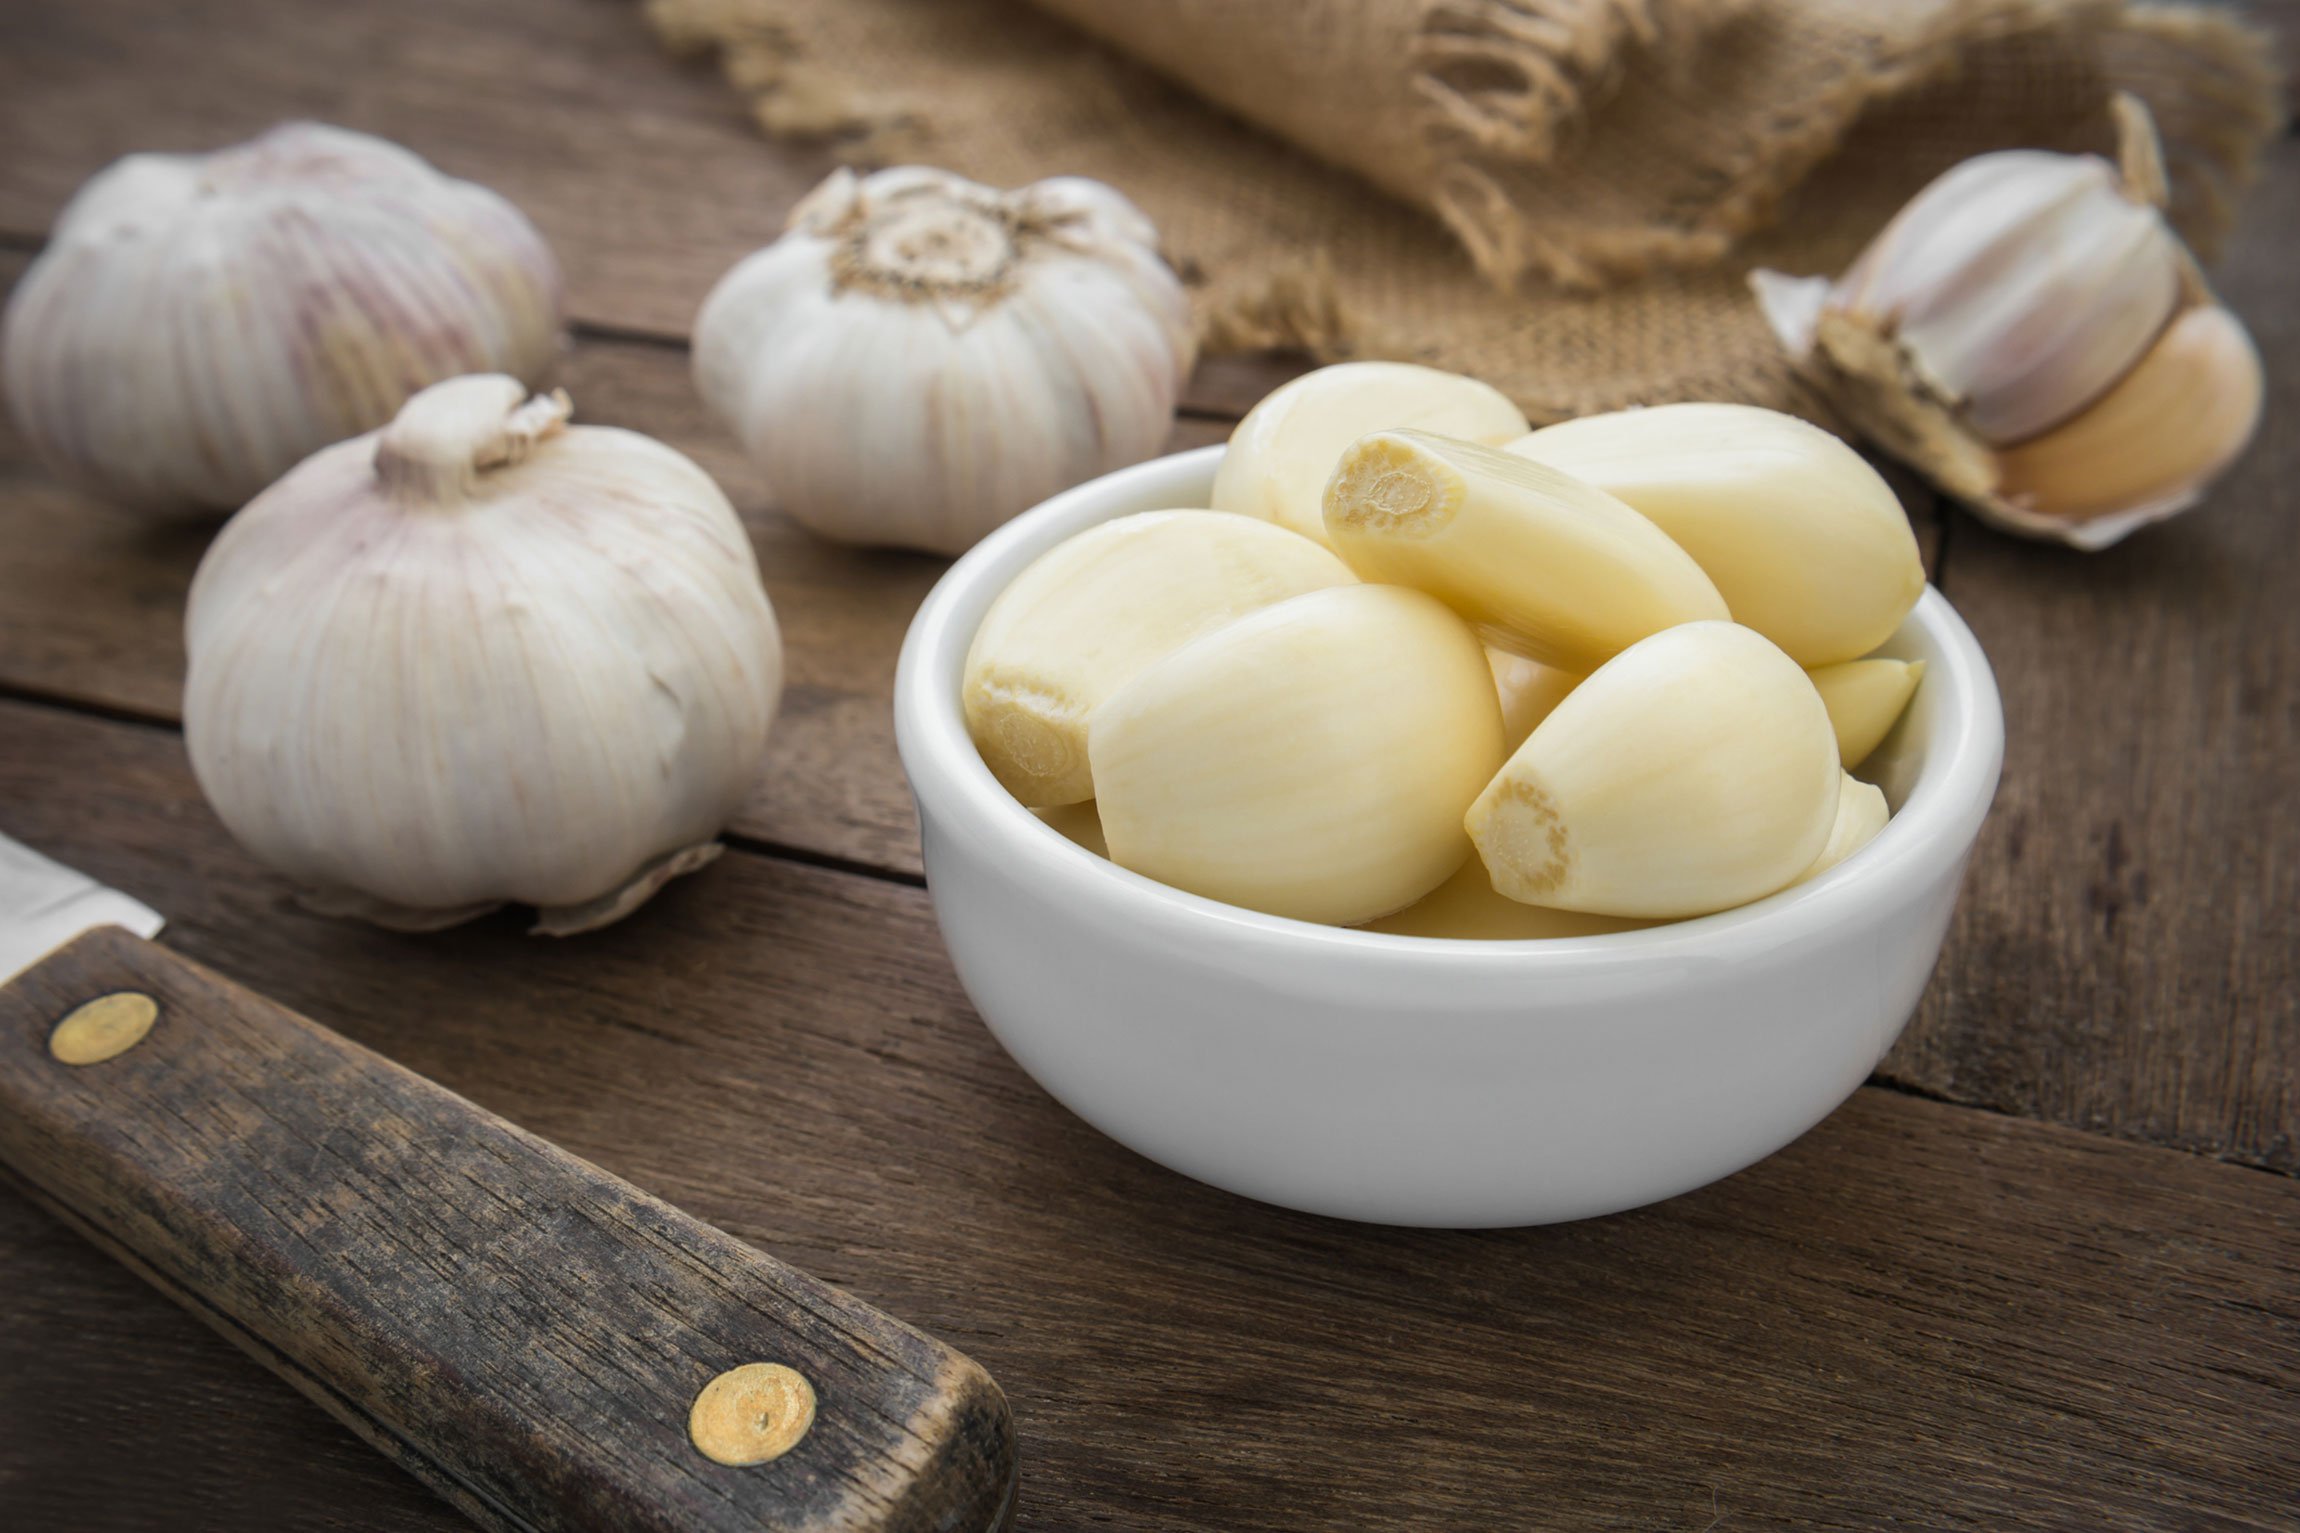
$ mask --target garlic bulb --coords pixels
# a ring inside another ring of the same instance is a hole
[[[1750,279],[1768,320],[1813,382],[1857,428],[1998,526],[2092,550],[2190,506],[2251,439],[2263,391],[2260,360],[2237,320],[2215,304],[2193,260],[2163,218],[2164,174],[2152,126],[2137,98],[2117,97],[2121,161],[2018,149],[1980,156],[1953,168],[1916,195],[1840,278],[1793,278],[1760,269]]]
[[[1689,917],[1723,910],[1770,894],[1798,878],[1824,849],[1837,813],[1842,773],[1827,711],[1802,669],[1762,636],[1734,623],[1704,621],[1670,628],[1628,648],[1577,686],[1509,759],[1469,810],[1465,824],[1497,892],[1534,905],[1623,917]]]
[[[1529,430],[1524,412],[1496,389],[1473,378],[1413,364],[1357,361],[1322,367],[1278,387],[1254,406],[1233,431],[1210,496],[1213,508],[1267,519],[1310,538],[1325,541],[1324,494],[1345,450],[1358,438],[1377,431],[1409,428],[1497,447]]]
[[[318,906],[410,930],[446,925],[512,900],[540,907],[540,931],[573,932],[620,918],[669,877],[701,865],[753,782],[781,690],[781,640],[748,540],[710,476],[674,450],[627,430],[568,426],[566,396],[531,399],[511,377],[473,375],[425,389],[384,430],[318,452],[230,520],[201,563],[190,594],[185,732],[194,773],[223,822],[253,855],[310,888]]]
[[[1355,581],[1342,561],[1316,543],[1261,521],[1210,511],[1180,510],[1140,513],[1096,526],[1061,543],[1030,565],[1000,594],[977,631],[965,664],[961,693],[970,734],[993,775],[1023,804],[1037,808],[1084,801],[1095,796],[1088,754],[1088,719],[1101,701],[1149,663],[1241,614],[1308,591]]]
[[[1593,415],[1547,427],[1510,444],[1506,451],[1561,471],[1610,494],[1650,520],[1691,555],[1714,584],[1737,622],[1759,631],[1806,667],[1843,661],[1866,654],[1892,635],[1924,590],[1925,576],[1915,536],[1894,492],[1860,455],[1831,434],[1795,417],[1743,404],[1686,403]]]
[[[420,388],[463,373],[504,371],[537,386],[548,380],[560,346],[560,275],[540,235],[514,207],[485,188],[443,176],[416,155],[381,139],[318,124],[289,123],[233,148],[206,155],[131,154],[96,176],[73,199],[8,304],[0,346],[11,413],[30,444],[60,475],[110,500],[155,510],[236,508],[315,450],[385,423]]]
[[[901,167],[859,178],[842,168],[794,208],[785,237],[736,265],[710,293],[693,327],[695,380],[705,401],[741,438],[783,510],[818,533],[845,541],[958,553],[1018,512],[1075,483],[1155,454],[1164,444],[1195,347],[1182,286],[1156,254],[1154,228],[1126,198],[1103,184],[1065,176],[1004,193],[931,168]]]
[[[1645,636],[1680,623],[1727,617],[1727,604],[1694,560],[1653,523],[1610,495],[1547,466],[1476,444],[1410,430],[1376,432],[1348,447],[1326,491],[1324,514],[1329,542],[1362,579],[1408,585],[1437,597],[1474,625],[1489,644],[1569,672],[1586,673]]]
[[[1248,908],[1309,921],[1352,925],[1405,907],[1450,877],[1469,855],[1460,817],[1503,759],[1499,705],[1485,655],[1466,626],[1432,598],[1396,587],[1352,584],[1315,591],[1246,614],[1153,662],[1110,696],[1093,715],[1088,735],[1097,807],[1112,861],[1175,887]]]

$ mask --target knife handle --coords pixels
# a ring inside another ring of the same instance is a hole
[[[1008,1407],[991,1377],[961,1353],[687,1215],[328,1030],[118,928],[97,928],[0,988],[0,1157],[41,1203],[265,1364],[486,1528],[511,1533],[595,1528],[702,1533],[1000,1529],[1010,1514],[1016,1462]],[[136,996],[157,1004],[148,1033],[106,1058],[148,1010]],[[704,1455],[752,1457],[790,1441],[780,1456],[740,1467]]]

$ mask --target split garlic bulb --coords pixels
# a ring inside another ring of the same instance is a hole
[[[1840,278],[1793,278],[1760,269],[1750,278],[1769,322],[1818,388],[1859,430],[2004,529],[2095,550],[2192,505],[2247,444],[2257,425],[2265,387],[2260,360],[2240,322],[2214,302],[2192,258],[2163,218],[2164,173],[2146,109],[2126,95],[2116,99],[2122,142],[2119,166],[2097,157],[2012,149],[1968,159],[1920,191]]]
[[[464,373],[507,372],[537,386],[547,380],[559,350],[560,277],[542,237],[513,206],[487,189],[442,175],[414,154],[384,140],[324,125],[291,122],[240,145],[207,155],[131,154],[96,176],[74,198],[8,304],[0,346],[11,413],[30,444],[60,475],[111,501],[158,510],[234,509],[317,449],[384,424],[420,388]]]
[[[1060,490],[1158,452],[1195,351],[1186,294],[1157,254],[1155,229],[1119,192],[1093,181],[1063,176],[1004,193],[935,169],[904,166],[861,177],[841,169],[794,208],[785,237],[737,264],[710,293],[693,327],[695,378],[704,400],[741,438],[783,510],[816,532],[844,541],[958,553],[1013,516]]]
[[[464,377],[423,390],[384,429],[316,453],[229,521],[201,564],[190,592],[185,730],[194,774],[225,825],[259,859],[304,884],[319,907],[405,929],[441,927],[510,901],[540,906],[540,932],[574,932],[620,918],[671,877],[716,856],[714,837],[752,786],[780,695],[782,645],[750,544],[727,500],[705,472],[673,449],[627,430],[569,426],[565,394],[532,399],[514,378]]]

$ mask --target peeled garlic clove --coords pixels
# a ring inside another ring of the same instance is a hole
[[[118,503],[160,510],[234,509],[319,448],[385,424],[422,387],[468,372],[506,372],[539,386],[555,367],[560,341],[560,274],[540,235],[514,207],[485,188],[444,176],[404,148],[370,136],[310,123],[289,123],[233,148],[203,155],[132,154],[94,177],[62,212],[49,244],[15,288],[0,328],[0,361],[11,411],[29,443],[62,476]]]
[[[1108,850],[1095,804],[1089,801],[1032,810],[1035,816],[1069,840],[1097,856],[1108,858]]]
[[[2243,326],[2225,308],[2205,306],[2184,311],[2116,387],[2080,415],[2042,436],[2000,450],[1997,499],[2056,524],[2084,524],[2111,517],[2126,527],[2184,510],[2239,455],[2257,428],[2265,395],[2261,360]]]
[[[1473,804],[1465,823],[1496,889],[1510,898],[1555,908],[1626,917],[1691,917],[1730,908],[1782,889],[1810,866],[1828,841],[1840,794],[1837,750],[1826,709],[1802,669],[1759,634],[1728,622],[1697,622],[1665,630],[1629,648],[1583,681],[1511,757]]]
[[[1924,662],[1889,659],[1867,659],[1815,668],[1808,673],[1828,712],[1843,768],[1858,767],[1878,746],[1903,713],[1924,673]]]
[[[696,386],[711,409],[738,433],[784,511],[816,532],[844,541],[958,553],[1011,517],[1070,485],[1153,455],[1163,446],[1195,350],[1186,294],[1158,256],[1150,222],[1115,189],[1067,176],[1006,193],[927,167],[898,167],[862,177],[842,169],[796,207],[783,239],[739,263],[712,290],[694,324]]]
[[[1305,592],[1356,580],[1342,561],[1315,543],[1267,523],[1211,511],[1184,510],[1143,513],[1100,524],[1058,545],[1022,572],[995,601],[972,641],[964,671],[962,695],[969,731],[993,775],[1024,805],[1039,807],[1078,802],[1095,796],[1087,748],[1088,719],[1097,705],[1143,667],[1199,636],[1247,612]]]
[[[1842,773],[1836,813],[1827,842],[1812,864],[1793,883],[1805,883],[1839,864],[1873,840],[1889,820],[1890,812],[1882,789]]]
[[[565,395],[533,399],[510,377],[474,375],[419,393],[386,429],[318,452],[231,519],[203,558],[189,596],[184,732],[195,777],[226,827],[255,857],[315,891],[319,904],[404,928],[434,927],[510,901],[538,906],[541,931],[567,932],[619,918],[672,875],[701,865],[754,782],[781,690],[781,640],[745,531],[711,478],[680,453],[631,431],[569,425]]]
[[[1687,403],[1595,415],[1546,427],[1508,445],[1509,453],[1555,468],[1612,495],[1657,525],[1700,564],[1737,622],[1759,631],[1804,666],[1826,664],[1867,654],[1896,630],[1924,589],[1925,577],[1917,542],[1897,497],[1871,466],[1835,436],[1795,417],[1747,405]]]
[[[1472,378],[1416,365],[1390,362],[1359,362],[1327,366],[1286,383],[1259,402],[1236,426],[1217,474],[1211,500],[1214,508],[1259,517],[1324,542],[1323,495],[1344,451],[1362,435],[1389,429],[1415,428],[1488,445],[1506,443],[1529,429],[1524,414],[1500,392]]]
[[[1599,936],[1644,929],[1658,923],[1553,909],[1512,900],[1495,891],[1483,863],[1473,856],[1446,882],[1411,906],[1362,925],[1361,930],[1404,936],[1477,941],[1516,941]]]
[[[1334,924],[1355,924],[1407,906],[1444,881],[1468,855],[1460,815],[1502,760],[1501,724],[1490,670],[1472,633],[1436,600],[1397,587],[1352,585],[1305,594],[1238,618],[1149,665],[1101,705],[1090,724],[1090,753],[1101,821],[1114,862],[1180,889],[1271,914]]]
[[[1362,578],[1410,586],[1438,597],[1475,626],[1489,644],[1570,672],[1586,673],[1648,634],[1680,623],[1727,617],[1727,604],[1691,557],[1651,522],[1617,499],[1562,472],[1500,451],[1418,431],[1384,431],[1361,438],[1344,453],[1324,500],[1328,540]]]
[[[1579,682],[1581,677],[1499,649],[1488,649],[1487,653],[1502,711],[1505,751],[1513,751]]]

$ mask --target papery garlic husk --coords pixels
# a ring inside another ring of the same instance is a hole
[[[1650,520],[1687,552],[1710,578],[1735,620],[1764,634],[1803,666],[1823,665],[1865,655],[1892,635],[1923,592],[1925,575],[1916,539],[1897,497],[1874,468],[1838,438],[1800,419],[1754,406],[1689,402],[1596,415],[1548,426],[1510,444],[1507,450],[1604,490]]]
[[[975,634],[964,669],[961,695],[970,734],[992,773],[1021,803],[1036,808],[1083,801],[1095,795],[1088,754],[1088,721],[1096,706],[1147,664],[1244,613],[1308,591],[1356,582],[1348,567],[1324,547],[1269,523],[1213,511],[1171,510],[1125,516],[1078,533],[1033,562],[1000,594]]]
[[[958,553],[1013,516],[1061,490],[1160,451],[1195,353],[1187,295],[1159,256],[1150,222],[1112,187],[1064,176],[1005,193],[929,167],[900,167],[861,177],[842,168],[796,206],[781,240],[743,260],[713,288],[693,326],[695,380],[706,403],[739,435],[782,509],[811,530],[842,541]]]
[[[98,174],[73,199],[8,303],[0,345],[11,413],[34,450],[63,477],[110,501],[158,511],[233,510],[317,449],[383,425],[421,388],[462,374],[501,371],[541,387],[556,366],[561,342],[559,270],[539,233],[510,203],[482,187],[444,176],[411,152],[379,138],[313,123],[287,123],[239,146],[204,155],[131,154]]]
[[[1347,585],[1301,595],[1238,618],[1149,665],[1101,705],[1089,726],[1096,803],[1111,858],[1124,867],[1192,893],[1271,914],[1339,925],[1363,922],[1409,905],[1452,875],[1469,854],[1460,816],[1502,760],[1501,721],[1489,666],[1470,630],[1441,604],[1417,592],[1389,586]]]
[[[1505,751],[1514,751],[1580,681],[1581,677],[1500,649],[1488,649],[1487,653],[1502,711]]]
[[[1650,918],[1690,917],[1727,909],[1775,892],[1797,878],[1823,850],[1836,815],[1841,771],[1826,709],[1803,671],[1767,639],[1747,628],[1713,620],[1674,627],[1630,647],[1584,680],[1529,737],[1478,797],[1465,823],[1497,891],[1515,900],[1593,914]]]
[[[1659,923],[1648,920],[1587,914],[1527,904],[1497,893],[1482,862],[1473,856],[1445,883],[1409,907],[1364,924],[1358,929],[1400,936],[1479,941],[1518,941],[1601,936],[1645,929]]]
[[[1529,430],[1524,413],[1501,392],[1474,378],[1417,365],[1393,362],[1357,362],[1329,365],[1292,380],[1265,396],[1235,427],[1216,476],[1211,501],[1214,508],[1263,518],[1322,542],[1326,539],[1323,496],[1345,450],[1361,436],[1389,429],[1418,429],[1496,447]]]
[[[1362,579],[1406,585],[1433,594],[1474,625],[1487,644],[1569,672],[1585,674],[1647,635],[1681,623],[1728,617],[1727,603],[1693,559],[1658,527],[1613,496],[1557,470],[1492,448],[1417,431],[1383,431],[1359,439],[1344,453],[1324,498],[1328,541]]]
[[[2197,266],[2163,218],[2164,170],[2147,110],[2132,96],[2116,97],[2121,161],[2021,149],[1966,160],[1919,193],[1839,279],[1796,278],[1761,270],[1750,275],[1761,309],[1803,372],[1849,423],[1998,527],[2094,550],[2192,505],[2251,438],[2262,388],[2259,358],[2235,318],[2216,306]]]
[[[1844,773],[1840,780],[1838,802],[1830,834],[1820,854],[1792,883],[1802,885],[1839,864],[1873,840],[1890,819],[1889,805],[1881,789]]]
[[[1843,767],[1849,770],[1858,766],[1879,746],[1906,709],[1924,673],[1925,662],[1878,658],[1846,662],[1812,669],[1808,674],[1828,711]]]
[[[529,399],[519,381],[498,375],[457,379],[417,394],[387,428],[317,453],[230,520],[200,565],[189,596],[185,733],[193,770],[220,819],[255,857],[306,886],[318,906],[408,930],[448,925],[509,901],[539,906],[539,931],[565,933],[619,919],[670,876],[702,864],[755,779],[781,688],[781,639],[745,531],[710,476],[675,450],[631,431],[569,425],[566,395]]]

